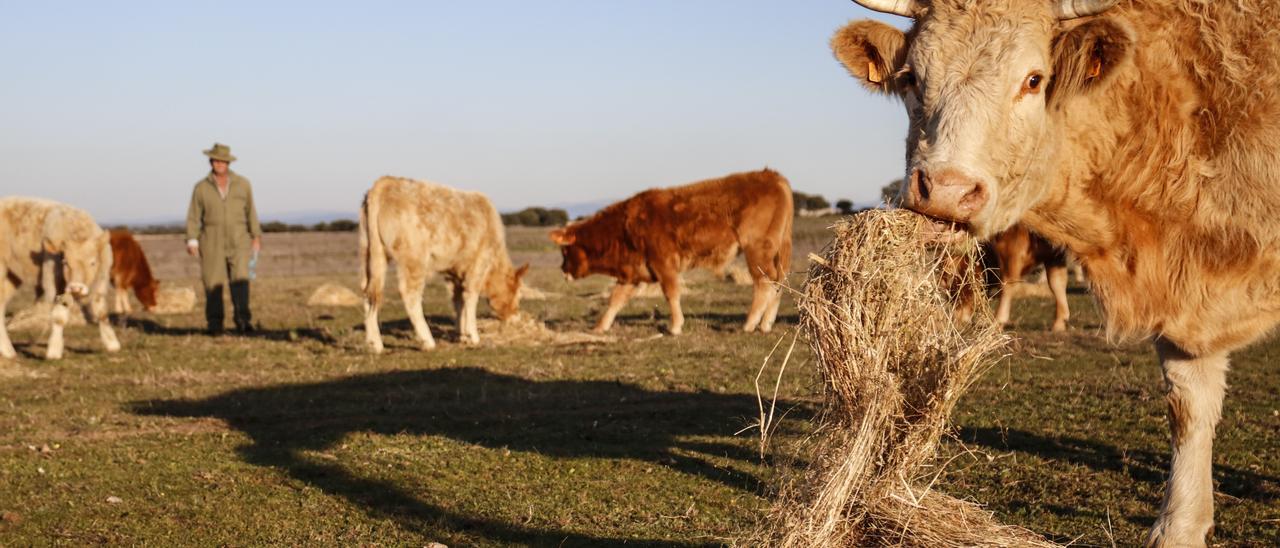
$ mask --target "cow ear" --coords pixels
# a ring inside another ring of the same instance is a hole
[[[62,242],[57,241],[50,237],[45,237],[42,241],[42,247],[45,253],[52,254],[56,254],[62,252]]]
[[[552,242],[562,246],[572,245],[576,239],[574,235],[565,227],[564,227],[553,230],[548,234]]]
[[[851,75],[869,89],[876,92],[887,94],[897,93],[898,87],[894,76],[903,65],[907,49],[905,34],[900,30],[889,25],[871,20],[854,21],[838,31],[831,40],[831,47],[835,56],[845,67]]]
[[[519,268],[515,271],[514,275],[514,279],[518,281],[523,278],[528,271],[530,267],[530,263],[525,263]]]
[[[1052,102],[1095,90],[1107,82],[1132,60],[1134,39],[1131,30],[1121,23],[1106,17],[1089,21],[1066,31],[1056,37],[1053,44],[1054,74],[1048,90],[1048,98]]]

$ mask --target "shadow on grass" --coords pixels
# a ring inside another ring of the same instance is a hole
[[[248,334],[238,334],[231,330],[227,330],[223,336],[232,336],[275,341],[285,341],[290,342],[302,339],[309,339],[328,344],[337,344],[337,339],[324,329],[311,328],[269,329],[259,328]],[[137,329],[148,335],[183,336],[192,336],[207,335],[207,330],[203,328],[191,327],[171,327],[160,324],[153,320],[145,318],[124,318],[123,323],[124,327]]]
[[[616,382],[590,381],[535,381],[470,367],[457,368],[372,374],[325,382],[238,390],[201,400],[156,400],[133,403],[135,413],[179,417],[217,417],[247,434],[253,442],[239,449],[246,462],[285,470],[292,476],[367,509],[373,515],[393,519],[410,530],[429,525],[501,542],[584,545],[616,544],[667,545],[671,542],[594,537],[531,527],[460,514],[425,501],[395,482],[356,475],[339,463],[318,462],[304,453],[331,448],[355,431],[392,435],[442,436],[470,444],[568,458],[630,459],[647,461],[753,493],[763,489],[759,479],[748,473],[718,466],[696,455],[712,454],[741,461],[752,458],[752,453],[728,444],[681,440],[691,436],[730,436],[758,412],[754,396],[659,392]]]
[[[1140,450],[1122,451],[1113,446],[1093,440],[1070,437],[1050,437],[1019,430],[1003,430],[995,428],[963,428],[959,433],[960,440],[998,450],[1023,452],[1047,459],[1085,465],[1097,471],[1122,473],[1136,481],[1163,486],[1170,463],[1169,453]],[[1232,497],[1268,503],[1280,501],[1280,479],[1266,475],[1222,465],[1214,465],[1214,478],[1217,485],[1215,490]]]

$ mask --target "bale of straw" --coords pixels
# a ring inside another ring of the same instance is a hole
[[[785,472],[778,498],[749,544],[795,547],[828,546],[1055,546],[1026,529],[1002,525],[978,505],[931,489],[941,470],[936,453],[955,403],[974,381],[998,359],[1007,341],[993,321],[975,261],[976,243],[928,244],[929,225],[922,217],[903,210],[871,210],[848,219],[833,227],[836,236],[822,257],[811,256],[813,263],[799,303],[802,329],[815,354],[823,383],[824,401],[816,433],[806,441],[807,466]],[[971,319],[955,312],[963,304],[973,307]]]
[[[353,307],[361,306],[364,300],[354,291],[346,287],[336,283],[327,282],[319,286],[312,294],[309,298],[307,304],[308,306]]]
[[[16,332],[23,331],[46,331],[50,328],[52,321],[51,317],[52,303],[43,301],[37,301],[33,305],[14,314],[6,324],[8,330]],[[82,310],[76,301],[68,299],[70,311],[66,326],[81,326],[87,324]]]
[[[754,281],[748,268],[745,264],[741,264],[736,262],[727,267],[724,277],[736,285],[753,285]]]
[[[156,296],[156,305],[151,312],[158,314],[177,314],[188,313],[194,309],[196,302],[196,295],[195,290],[189,287],[161,287]]]

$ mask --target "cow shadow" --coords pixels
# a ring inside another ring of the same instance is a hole
[[[308,339],[327,344],[333,345],[340,341],[324,328],[304,328],[266,329],[260,327],[249,333],[237,333],[228,329],[223,336],[228,336],[258,339],[281,342],[292,342],[302,339]],[[163,325],[150,318],[141,318],[125,317],[121,319],[123,327],[138,330],[148,335],[179,336],[208,336],[207,330],[200,327],[174,327]]]
[[[966,428],[958,432],[959,438],[966,443],[975,444],[999,451],[1017,451],[1052,460],[1084,465],[1096,471],[1121,473],[1137,481],[1157,486],[1164,485],[1170,461],[1169,453],[1137,449],[1122,449],[1093,440],[1071,437],[1050,437],[1020,430],[1004,430],[996,428]],[[1232,497],[1267,503],[1280,502],[1280,478],[1215,463],[1214,470],[1215,490]]]
[[[199,400],[154,400],[131,403],[134,413],[175,417],[214,417],[249,436],[251,442],[237,449],[246,462],[284,470],[291,476],[366,508],[371,515],[395,521],[410,531],[428,524],[505,543],[596,545],[622,543],[623,539],[595,538],[459,514],[426,501],[393,481],[362,476],[336,462],[319,462],[306,453],[335,448],[350,434],[438,436],[486,448],[532,453],[549,457],[641,460],[752,493],[764,491],[762,480],[738,466],[759,458],[744,445],[707,439],[732,435],[758,413],[756,398],[745,395],[663,392],[610,381],[536,381],[470,367],[378,373],[316,383],[242,389]],[[667,545],[671,542],[626,540],[627,544]],[[731,465],[717,465],[712,459],[729,458]]]

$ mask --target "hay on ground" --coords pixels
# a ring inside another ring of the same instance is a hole
[[[363,299],[353,290],[337,283],[327,282],[317,287],[307,301],[308,306],[354,307],[363,305]]]
[[[727,267],[725,271],[724,278],[732,282],[736,285],[753,285],[754,281],[748,268],[745,264],[740,264],[735,262]]]
[[[816,433],[806,443],[807,467],[786,473],[777,500],[750,544],[795,547],[826,546],[908,546],[931,547],[986,546],[1055,546],[1024,528],[1002,525],[977,504],[951,497],[932,488],[941,470],[936,453],[955,403],[977,378],[997,360],[1007,341],[993,322],[977,268],[970,267],[978,247],[971,242],[948,246],[924,244],[927,225],[920,216],[901,210],[871,210],[835,225],[835,239],[812,266],[800,301],[802,329],[816,355],[824,390],[824,403]],[[962,324],[953,312],[959,294],[974,299],[974,318]]]
[[[51,322],[52,302],[38,301],[33,305],[14,314],[8,321],[6,325],[8,330],[13,332],[26,331],[46,331],[50,328]],[[86,320],[82,310],[77,303],[68,299],[70,303],[70,312],[67,326],[79,326],[86,325]]]
[[[188,313],[194,309],[196,302],[196,291],[189,287],[160,287],[156,297],[157,303],[152,312],[156,314],[177,314]]]
[[[504,322],[496,319],[482,318],[477,320],[477,325],[482,341],[499,345],[520,344],[540,344],[559,345],[599,343],[611,343],[618,340],[612,336],[580,332],[558,332],[547,328],[544,322],[534,319],[526,313],[522,312]]]
[[[546,292],[532,286],[526,284],[522,284],[519,290],[519,295],[522,300],[526,300],[533,301],[553,299],[561,297],[559,294],[551,292]]]

